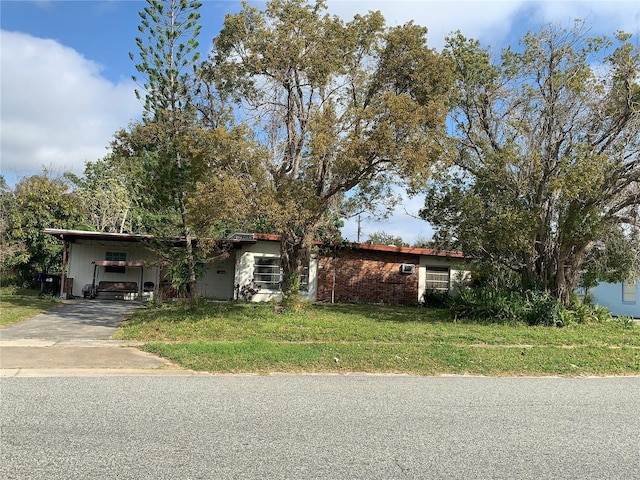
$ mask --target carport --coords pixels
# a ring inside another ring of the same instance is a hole
[[[77,289],[80,285],[84,294],[84,287],[96,288],[97,275],[101,272],[96,267],[105,268],[109,266],[125,266],[140,268],[140,278],[154,269],[152,267],[153,258],[145,253],[147,244],[155,239],[150,235],[58,229],[43,229],[44,233],[54,236],[63,242],[61,283],[60,294],[62,298],[73,297],[74,281]],[[118,250],[127,249],[132,259],[137,257],[137,260],[119,259],[104,259],[104,251],[112,248]],[[138,295],[143,289],[142,281],[138,280],[134,293]],[[147,279],[157,285],[159,279],[156,277]],[[89,265],[94,265],[93,278]],[[141,261],[142,257],[149,259]]]

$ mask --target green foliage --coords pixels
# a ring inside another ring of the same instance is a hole
[[[74,186],[74,194],[79,200],[83,206],[88,223],[95,231],[121,233],[145,233],[149,232],[149,226],[141,200],[140,184],[139,180],[142,176],[143,172],[138,171],[139,163],[127,161],[113,153],[103,159],[93,162],[86,162],[84,173],[81,177],[71,174],[65,176]]]
[[[283,278],[283,285],[281,291],[282,299],[280,303],[281,311],[286,312],[300,312],[304,310],[308,304],[308,303],[300,298],[300,275],[296,272],[290,273],[288,278]]]
[[[532,290],[522,293],[516,290],[497,290],[482,288],[476,288],[463,291],[451,299],[450,307],[457,320],[468,320],[489,323],[524,323],[531,326],[537,325],[562,327],[577,323],[600,323],[612,320],[611,314],[603,307],[583,302],[574,295],[567,306],[548,292]]]
[[[129,153],[131,157],[142,160],[146,175],[140,179],[144,183],[149,196],[148,201],[168,213],[167,220],[175,220],[181,236],[185,237],[186,265],[188,272],[189,297],[195,302],[196,295],[196,256],[193,249],[193,236],[188,217],[187,199],[195,190],[198,172],[194,164],[194,153],[190,147],[205,135],[199,127],[197,111],[194,101],[199,92],[196,70],[199,55],[197,38],[201,30],[199,9],[202,4],[194,0],[148,0],[148,6],[139,13],[141,21],[138,29],[146,38],[136,38],[139,62],[135,67],[143,77],[143,87],[145,91],[145,110],[142,124],[135,126],[130,134],[124,132],[120,135],[121,151]],[[172,264],[175,271],[180,269],[179,265]],[[130,54],[132,61],[136,58],[134,54]]]
[[[496,290],[515,290],[519,288],[521,284],[521,279],[519,274],[511,268],[498,263],[489,262],[481,260],[475,260],[470,263],[471,275],[471,279],[470,286],[476,288],[484,288]]]
[[[420,302],[421,305],[427,308],[446,308],[450,305],[451,297],[448,293],[429,289],[425,289]]]
[[[632,235],[628,235],[620,228],[614,228],[593,248],[585,261],[580,279],[580,286],[586,289],[594,287],[600,282],[616,283],[640,276],[640,230],[633,231]]]
[[[387,233],[383,232],[375,232],[370,234],[365,242],[366,243],[384,245],[393,245],[398,247],[402,247],[409,246],[406,242],[403,241],[401,237],[397,237]]]
[[[163,119],[172,121],[172,115],[190,106],[194,75],[193,68],[199,58],[197,38],[201,30],[199,9],[203,3],[193,0],[147,0],[147,6],[139,14],[141,22],[138,28],[145,38],[139,37],[135,39],[138,49],[139,61],[136,65],[136,69],[142,76],[145,104],[145,115],[156,122]],[[130,53],[131,60],[135,60],[135,55]],[[143,95],[136,91],[138,98]],[[133,81],[139,81],[134,76]]]
[[[2,240],[3,260],[3,278],[14,274],[19,284],[35,286],[37,272],[60,272],[62,260],[62,245],[53,237],[42,232],[46,228],[77,229],[86,229],[84,214],[81,203],[78,198],[69,193],[69,187],[63,178],[54,178],[46,171],[42,174],[20,179],[13,192],[3,191],[1,197],[3,216]]]
[[[578,320],[569,309],[564,306],[560,301],[552,296],[548,292],[534,291],[528,291],[525,300],[524,321],[529,325],[540,325],[562,327]]]
[[[628,35],[617,35],[617,42],[606,38],[588,38],[584,22],[578,21],[574,28],[564,29],[552,25],[524,36],[519,50],[508,48],[499,57],[458,33],[447,40],[445,55],[456,68],[456,85],[450,118],[455,131],[445,158],[456,166],[444,165],[437,180],[429,186],[422,216],[440,232],[453,239],[457,248],[474,257],[518,271],[522,288],[547,290],[567,304],[589,255],[614,233],[624,232],[631,243],[638,233],[638,180],[640,173],[640,87],[637,82],[640,69],[640,51]],[[615,256],[600,256],[600,260],[613,260],[610,266],[622,275],[627,263]],[[610,274],[609,267],[599,265],[595,277]]]
[[[470,289],[461,292],[452,298],[451,303],[451,309],[457,319],[463,319],[475,321],[501,323],[511,323],[522,321],[522,315],[524,311],[523,297],[516,292],[508,291],[501,291],[485,289]]]

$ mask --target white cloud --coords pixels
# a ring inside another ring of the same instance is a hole
[[[616,0],[607,2],[597,1],[573,1],[555,2],[551,1],[541,2],[537,7],[536,19],[541,23],[548,23],[555,20],[566,26],[570,26],[569,22],[575,19],[583,19],[591,29],[591,33],[595,36],[605,34],[610,36],[618,30],[622,30],[635,35],[640,34],[640,3],[636,0]]]
[[[392,1],[359,1],[329,0],[328,4],[330,12],[338,15],[345,19],[352,18],[354,14],[369,11],[380,10],[384,17],[388,26],[401,25],[410,21],[428,28],[428,42],[430,46],[439,50],[443,47],[445,37],[455,31],[459,30],[466,36],[472,38],[480,38],[493,44],[501,42],[510,30],[514,16],[522,9],[526,2],[516,1],[436,1],[429,0],[415,1],[404,0]]]
[[[431,46],[439,50],[443,47],[445,37],[458,29],[467,37],[481,40],[483,44],[498,47],[505,46],[506,41],[516,41],[523,32],[551,22],[569,26],[574,19],[581,18],[593,25],[594,34],[611,34],[620,29],[636,34],[640,34],[640,3],[636,0],[591,1],[573,0],[431,0],[328,0],[329,11],[349,20],[357,13],[363,14],[367,11],[380,10],[386,19],[388,26],[401,25],[411,20],[428,28],[428,41]],[[516,38],[511,37],[515,32]]]
[[[74,50],[50,39],[37,38],[23,33],[2,31],[0,35],[2,70],[2,108],[0,122],[2,167],[3,175],[12,174],[18,177],[40,171],[44,167],[60,171],[83,172],[85,161],[94,161],[105,156],[113,134],[139,116],[142,108],[134,93],[133,81],[123,81],[115,84],[102,77],[100,65],[84,57]]]

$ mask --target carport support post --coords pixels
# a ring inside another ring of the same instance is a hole
[[[144,268],[142,265],[140,268],[141,273],[140,276],[140,282],[138,288],[138,297],[141,301],[143,298],[143,286],[144,272]]]
[[[62,263],[61,282],[60,291],[60,297],[63,299],[67,299],[68,292],[66,292],[66,280],[67,260],[67,256],[68,242],[63,238],[63,242]]]
[[[94,263],[94,268],[92,286],[92,292],[95,297],[96,291],[96,273],[97,267],[98,265]]]

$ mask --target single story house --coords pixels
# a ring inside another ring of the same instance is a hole
[[[614,316],[624,316],[640,318],[640,277],[634,281],[629,282],[611,283],[602,282],[588,292],[594,297],[594,302],[607,308]]]
[[[301,280],[301,297],[310,301],[418,304],[426,289],[452,293],[469,278],[463,253],[428,249],[356,243],[350,243],[326,252],[319,248],[309,255],[309,262]],[[61,296],[66,297],[79,297],[91,295],[129,299],[150,298],[162,288],[165,295],[171,295],[171,288],[165,278],[164,268],[149,246],[155,240],[153,236],[56,229],[45,229],[44,232],[63,241],[63,278],[61,284]],[[251,301],[266,301],[280,297],[279,235],[239,233],[224,241],[226,252],[207,266],[197,282],[198,296],[214,300],[228,300],[241,298],[242,287],[256,285],[261,288],[251,297]],[[184,240],[179,238],[163,239],[177,247],[184,246]]]

